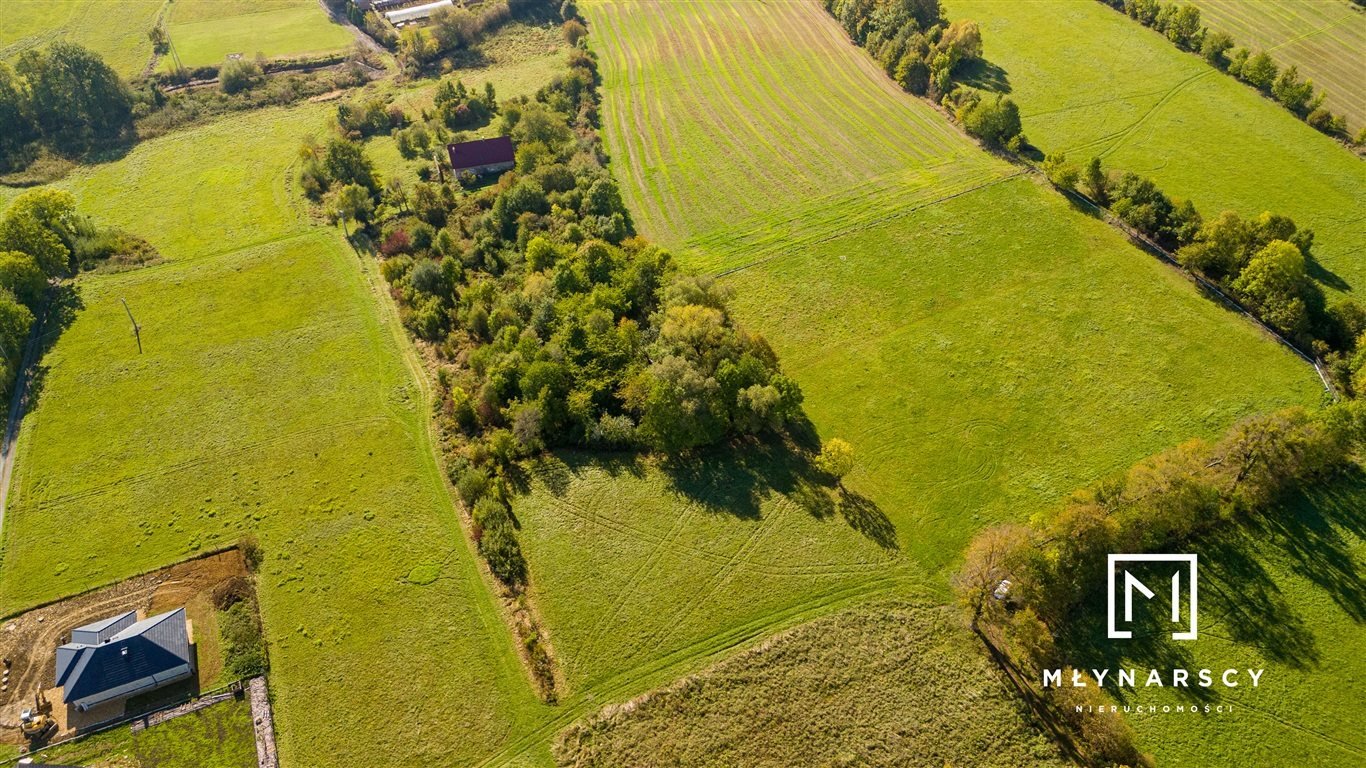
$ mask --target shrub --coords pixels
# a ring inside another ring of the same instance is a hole
[[[264,558],[264,553],[259,541],[254,535],[249,534],[242,537],[239,541],[237,546],[242,555],[245,565],[249,571],[254,572],[258,570]]]
[[[507,524],[484,530],[479,541],[478,549],[489,565],[490,569],[499,580],[510,587],[518,587],[526,582],[526,564],[511,525]]]
[[[464,470],[460,475],[456,483],[457,494],[467,508],[473,510],[477,502],[483,499],[488,492],[491,484],[489,477],[484,470],[472,467]]]
[[[259,85],[264,79],[261,67],[257,62],[246,59],[229,59],[220,67],[218,76],[220,89],[226,94],[235,94]]]
[[[1046,156],[1042,169],[1051,183],[1060,188],[1071,191],[1075,189],[1080,179],[1081,171],[1075,164],[1068,162],[1065,154],[1058,153]]]
[[[386,236],[380,246],[380,251],[384,256],[389,257],[407,253],[411,250],[411,243],[408,233],[402,229],[395,229]]]
[[[1239,66],[1239,76],[1245,81],[1264,91],[1271,88],[1277,76],[1277,67],[1266,52],[1260,52]]]
[[[1011,139],[1020,134],[1021,126],[1018,107],[1013,100],[998,94],[995,98],[990,100],[982,98],[969,100],[968,106],[960,111],[958,116],[967,131],[991,147],[1004,147]]]
[[[40,301],[47,287],[47,277],[31,256],[21,252],[9,251],[0,253],[0,287],[10,290],[19,301],[31,309]]]
[[[581,22],[576,19],[571,19],[563,23],[562,31],[565,39],[571,46],[578,46],[579,42],[588,35],[588,30]]]
[[[219,630],[223,642],[224,670],[229,677],[240,679],[263,674],[268,668],[266,649],[254,599],[245,599],[237,602],[226,610],[219,613]]]

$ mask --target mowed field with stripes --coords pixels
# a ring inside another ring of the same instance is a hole
[[[1347,0],[1189,0],[1200,12],[1207,28],[1228,33],[1236,44],[1252,51],[1266,50],[1281,67],[1296,65],[1302,78],[1310,78],[1327,97],[1325,105],[1333,111],[1346,114],[1351,132],[1359,131],[1366,122],[1366,13]]]
[[[1019,520],[1057,503],[1072,489],[1194,435],[1214,435],[1240,416],[1284,405],[1319,401],[1321,390],[1313,371],[1238,317],[1197,294],[1190,284],[1018,169],[985,153],[927,104],[899,91],[814,2],[593,2],[582,3],[604,79],[603,125],[613,167],[642,232],[668,246],[687,267],[722,276],[742,321],[768,338],[806,393],[805,407],[823,438],[847,438],[858,456],[845,503],[822,505],[781,457],[750,449],[706,456],[694,466],[674,467],[565,455],[536,467],[527,494],[514,502],[538,606],[568,680],[567,712],[620,697],[779,627],[888,591],[946,597],[942,575],[974,531],[997,520]]]
[[[1323,283],[1331,300],[1341,296],[1359,297],[1366,288],[1366,256],[1361,247],[1366,197],[1366,165],[1336,141],[1314,130],[1275,102],[1176,47],[1162,35],[1097,2],[1065,0],[945,0],[948,16],[977,20],[982,30],[985,59],[1001,68],[1021,111],[1024,133],[1045,152],[1062,152],[1081,163],[1096,155],[1109,168],[1147,175],[1172,197],[1191,200],[1207,219],[1229,209],[1249,218],[1269,209],[1315,231],[1313,275]],[[1366,55],[1358,50],[1355,59],[1358,74],[1366,67]]]

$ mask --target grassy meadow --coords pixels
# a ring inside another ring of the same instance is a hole
[[[316,0],[267,0],[261,3],[250,0],[176,0],[171,6],[166,25],[169,38],[180,63],[186,67],[221,64],[229,54],[240,54],[245,58],[253,58],[260,54],[268,58],[285,58],[332,52],[346,48],[355,40],[347,27],[333,23]],[[163,68],[173,67],[172,56],[162,59]]]
[[[1333,111],[1346,114],[1350,131],[1355,132],[1366,123],[1366,82],[1362,78],[1366,63],[1366,15],[1349,0],[1279,0],[1275,2],[1247,2],[1243,0],[1190,0],[1200,11],[1207,28],[1228,33],[1238,45],[1253,51],[1266,50],[1282,66],[1296,65],[1302,78],[1310,78],[1327,97],[1324,104]]]
[[[1019,715],[1017,697],[974,646],[976,642],[953,610],[906,603],[877,603],[817,619],[666,688],[606,711],[566,732],[555,749],[563,764],[589,768],[660,764],[659,756],[668,755],[668,764],[702,767],[895,766],[902,768],[938,768],[953,766],[1061,768],[1064,764],[1053,744]]]
[[[382,294],[337,233],[310,225],[291,196],[292,167],[300,140],[324,132],[326,104],[286,110],[262,110],[142,143],[120,161],[79,171],[64,180],[82,210],[151,238],[169,261],[133,272],[83,276],[76,283],[82,307],[44,356],[39,402],[23,423],[0,564],[0,609],[9,612],[179,560],[254,532],[267,554],[260,578],[260,601],[274,668],[272,678],[282,759],[289,766],[350,766],[381,750],[395,766],[468,762],[541,710],[463,536],[429,446],[423,384]],[[143,354],[138,354],[120,299],[126,299],[142,327]],[[375,716],[377,701],[403,728]]]
[[[1208,218],[1228,208],[1251,217],[1264,210],[1285,214],[1315,231],[1316,272],[1331,293],[1361,295],[1366,289],[1366,255],[1362,250],[1362,213],[1366,208],[1366,167],[1352,153],[1297,119],[1278,104],[1172,45],[1161,35],[1096,2],[1045,0],[1021,3],[998,0],[950,0],[944,4],[950,18],[972,18],[981,25],[985,59],[1002,69],[1012,97],[1020,106],[1024,130],[1032,142],[1048,152],[1064,152],[1080,162],[1099,155],[1107,166],[1148,175],[1171,196],[1191,199]]]
[[[230,700],[134,733],[129,726],[118,727],[72,743],[59,745],[41,753],[40,760],[80,764],[89,768],[257,768],[256,746],[250,704],[245,700]]]
[[[1170,642],[1163,631],[1139,635],[1135,641],[1105,641],[1103,597],[1097,598],[1093,639],[1078,644],[1076,655],[1101,668],[1160,668],[1266,670],[1254,688],[1243,671],[1237,688],[1139,688],[1120,697],[1121,703],[1146,706],[1233,706],[1233,711],[1202,713],[1132,713],[1125,716],[1138,732],[1140,749],[1153,754],[1158,766],[1236,765],[1330,767],[1360,764],[1366,755],[1366,738],[1350,717],[1366,694],[1366,662],[1359,653],[1362,625],[1366,620],[1366,478],[1360,475],[1291,500],[1265,523],[1199,541],[1199,640]]]
[[[768,337],[807,393],[806,407],[823,437],[844,437],[854,444],[858,464],[848,484],[877,503],[895,526],[897,545],[934,569],[947,565],[973,530],[994,520],[1024,518],[1089,480],[1191,435],[1212,435],[1242,415],[1283,404],[1318,402],[1320,390],[1312,371],[1098,222],[974,146],[926,104],[896,89],[814,3],[662,3],[643,14],[632,4],[602,2],[585,5],[602,58],[607,142],[626,196],[643,231],[677,250],[685,264],[724,275],[742,319]],[[753,187],[759,168],[778,166],[785,152],[812,159],[809,171],[799,163],[762,196]],[[721,34],[752,40],[788,40],[783,66],[767,66],[764,44],[744,49],[712,39]],[[731,135],[760,129],[815,146],[800,149]],[[801,124],[794,113],[814,103],[831,119],[817,127]],[[840,181],[837,169],[853,166],[880,182]],[[782,83],[794,94],[781,109],[763,97]],[[887,157],[884,141],[905,146],[928,157]],[[687,165],[699,154],[716,158],[715,172]],[[822,159],[839,151],[860,158],[826,167]],[[656,104],[663,121],[635,106]],[[677,213],[661,203],[673,189]],[[758,209],[750,219],[730,214],[743,208]],[[687,83],[654,93],[658,83]]]
[[[12,60],[25,50],[41,46],[58,39],[65,39],[87,47],[99,54],[121,76],[130,77],[141,73],[151,60],[153,49],[148,34],[166,0],[6,0],[0,8],[0,60]]]
[[[1199,295],[1190,284],[1013,167],[980,151],[926,104],[898,91],[814,3],[591,3],[584,4],[605,79],[604,126],[615,172],[642,231],[673,249],[687,266],[723,275],[741,319],[767,336],[806,393],[806,408],[821,436],[850,439],[858,461],[839,499],[814,494],[780,452],[754,445],[675,466],[562,455],[533,467],[526,495],[513,502],[538,604],[568,682],[567,713],[627,697],[666,667],[684,670],[745,638],[887,593],[944,598],[942,574],[974,531],[997,520],[1021,520],[1055,504],[1074,488],[1193,435],[1213,435],[1241,416],[1286,404],[1319,402],[1322,392],[1312,371],[1247,323]],[[1011,733],[1016,715],[993,711],[995,727]],[[608,751],[605,765],[635,753]]]

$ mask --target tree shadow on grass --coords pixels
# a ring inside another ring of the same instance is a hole
[[[1306,260],[1307,271],[1310,277],[1322,284],[1341,292],[1348,292],[1352,290],[1352,285],[1336,273],[1326,267],[1311,253]]]
[[[805,446],[820,443],[810,425],[799,425],[785,436],[772,435],[736,440],[730,443],[658,461],[634,452],[607,453],[576,450],[559,451],[531,463],[529,471],[507,473],[510,486],[517,493],[530,492],[533,481],[541,484],[556,498],[570,494],[575,478],[591,470],[604,471],[611,477],[629,476],[641,480],[654,467],[663,473],[670,490],[706,512],[757,521],[762,515],[762,504],[774,494],[780,495],[811,516],[822,521],[840,515],[852,528],[886,549],[898,549],[896,527],[878,505],[866,496],[836,486],[835,481],[812,464],[813,452]]]
[[[1308,669],[1321,663],[1322,656],[1313,627],[1294,607],[1291,597],[1271,571],[1279,563],[1324,591],[1353,622],[1366,623],[1366,579],[1349,538],[1366,535],[1366,474],[1358,468],[1330,483],[1291,496],[1268,511],[1243,524],[1232,526],[1171,549],[1199,554],[1200,633],[1221,636],[1238,645],[1255,648],[1265,658],[1293,669]],[[1061,658],[1102,668],[1192,668],[1192,644],[1170,639],[1172,627],[1161,604],[1139,617],[1131,639],[1109,639],[1106,634],[1106,599],[1102,574],[1095,589],[1080,602],[1056,637]],[[1198,700],[1215,698],[1213,690],[1195,686],[1177,690],[1180,695]],[[1106,686],[1119,702],[1125,702],[1133,692]]]
[[[851,527],[885,549],[894,550],[899,549],[895,527],[878,505],[868,497],[841,487],[839,491],[838,509]]]
[[[49,368],[43,361],[47,354],[71,325],[85,306],[78,286],[70,282],[64,282],[49,289],[41,327],[35,323],[34,332],[38,334],[28,341],[22,354],[29,367],[27,374],[21,370],[20,376],[28,375],[24,399],[23,411],[27,412],[41,395]],[[130,346],[135,345],[135,340],[129,339]]]
[[[1291,570],[1319,587],[1356,623],[1366,622],[1366,576],[1353,553],[1352,544],[1343,536],[1344,531],[1358,538],[1366,538],[1366,491],[1366,472],[1354,467],[1338,482],[1291,496],[1276,513],[1259,518],[1252,527],[1252,535],[1269,542],[1287,557]]]
[[[1007,71],[998,65],[981,58],[977,58],[962,64],[955,74],[955,79],[964,84],[982,90],[1002,94],[1010,94],[1012,90]]]

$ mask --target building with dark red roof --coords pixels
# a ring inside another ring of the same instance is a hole
[[[515,164],[515,152],[513,143],[509,137],[497,137],[495,138],[448,144],[448,150],[453,171],[456,175],[466,171],[479,175],[499,172],[513,168]]]

